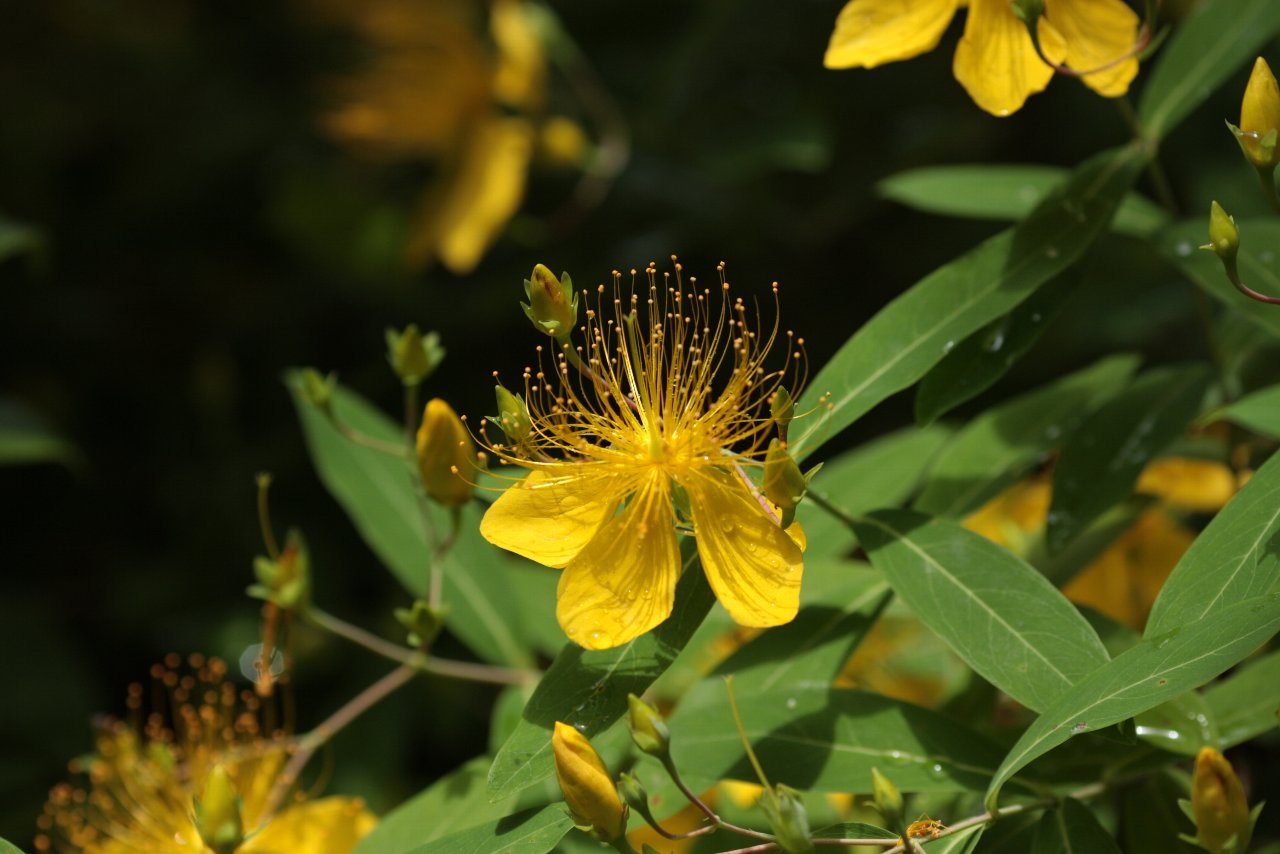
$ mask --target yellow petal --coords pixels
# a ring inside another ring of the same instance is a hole
[[[507,489],[487,511],[480,524],[480,532],[490,543],[550,567],[563,568],[583,549],[613,512],[628,486],[617,474],[586,465],[565,465],[552,468],[534,470],[526,478]]]
[[[1065,63],[1072,69],[1081,72],[1096,68],[1102,69],[1082,76],[1083,82],[1099,94],[1108,97],[1117,97],[1126,93],[1138,70],[1137,56],[1119,59],[1134,50],[1139,22],[1137,14],[1122,0],[1046,0],[1046,16],[1063,38],[1066,46]]]
[[[747,486],[736,475],[705,468],[684,484],[690,500],[699,554],[708,579],[719,600],[738,624],[765,627],[789,622],[797,612],[803,565],[802,553],[794,541],[765,512]]]
[[[359,799],[340,797],[328,797],[290,807],[275,817],[259,832],[253,835],[237,850],[237,854],[347,854],[377,823],[376,817],[365,808]]]
[[[582,551],[566,567],[557,588],[557,619],[569,638],[589,649],[604,649],[621,645],[661,623],[670,614],[681,564],[665,473],[656,470],[622,513],[605,523]]]
[[[1236,478],[1227,466],[1213,461],[1178,458],[1166,458],[1153,461],[1143,470],[1136,487],[1136,491],[1157,496],[1175,506],[1196,512],[1213,512],[1222,508],[1236,491]]]
[[[424,201],[411,241],[406,251],[410,264],[420,266],[436,258],[454,273],[463,274],[470,272],[519,206],[524,192],[527,169],[532,153],[534,130],[528,119],[493,117],[480,122],[474,133],[463,142],[459,161],[444,169],[445,179]]]
[[[840,12],[824,58],[826,68],[874,67],[888,62],[912,58],[935,48],[957,9],[957,0],[851,0]]]
[[[1014,15],[1007,0],[972,0],[968,13],[964,34],[957,47],[953,65],[954,75],[979,107],[996,116],[1007,116],[1021,108],[1028,96],[1045,89],[1054,71],[1037,54],[1024,24]],[[1042,48],[1051,60],[1059,63],[1064,52],[1060,37],[1042,16],[1039,28]]]

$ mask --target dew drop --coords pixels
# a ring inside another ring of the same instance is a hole
[[[942,346],[943,353],[948,353],[954,348],[955,344],[955,340],[949,340]]]
[[[1069,731],[1073,734],[1078,734],[1088,730],[1088,724],[1085,722],[1080,722],[1073,725]]]
[[[1045,257],[1052,259],[1056,259],[1060,253],[1057,247],[1051,246],[1045,247]]]
[[[909,764],[913,762],[913,758],[899,751],[893,750],[885,753],[885,762],[890,765],[897,765],[899,766]]]
[[[945,775],[945,768],[939,763],[935,763],[928,768],[927,772],[930,777],[936,780],[944,779]]]
[[[796,698],[792,697],[787,699],[785,704],[787,709],[793,710],[797,707],[798,703]]]
[[[1194,248],[1191,242],[1186,240],[1182,240],[1177,243],[1175,247],[1175,253],[1181,257],[1187,257],[1191,255]]]
[[[1272,263],[1275,259],[1275,253],[1271,250],[1264,250],[1259,253],[1259,259],[1264,263]]]

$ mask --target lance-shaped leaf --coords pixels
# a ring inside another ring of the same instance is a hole
[[[543,854],[554,849],[574,826],[563,803],[531,809],[455,833],[407,850],[404,854]]]
[[[1146,638],[1158,635],[1213,614],[1235,603],[1261,595],[1271,589],[1277,580],[1280,554],[1280,454],[1267,461],[1215,517],[1181,558],[1156,598],[1145,631]]]
[[[1276,728],[1280,705],[1280,651],[1275,651],[1247,663],[1226,679],[1208,688],[1204,693],[1204,700],[1217,724],[1219,743],[1215,746],[1222,751]]]
[[[1207,414],[1201,421],[1208,423],[1219,421],[1227,421],[1274,440],[1280,438],[1280,385],[1272,385],[1249,394],[1226,406]]]
[[[1137,356],[1117,355],[991,409],[972,420],[943,448],[914,507],[931,515],[964,516],[995,496],[1004,486],[1070,435],[1090,412],[1120,391],[1138,365]]]
[[[1071,854],[1075,852],[1088,852],[1092,854],[1121,854],[1121,850],[1109,833],[1103,828],[1090,810],[1074,798],[1066,798],[1054,809],[1044,813],[1036,827],[1030,854]]]
[[[953,217],[1018,221],[1030,214],[1041,200],[1070,177],[1070,170],[1060,167],[1031,164],[969,164],[965,165],[924,167],[899,173],[882,180],[876,188],[885,197],[917,210]],[[1150,200],[1136,193],[1129,193],[1123,199],[1110,226],[1114,232],[1142,237],[1148,236],[1165,224],[1169,216]]]
[[[628,693],[641,694],[669,666],[703,620],[715,600],[696,556],[690,556],[675,592],[675,607],[670,617],[656,629],[614,649],[592,651],[567,643],[541,680],[514,731],[497,754],[488,776],[489,797],[497,799],[536,784],[554,774],[550,735],[557,720],[575,726],[590,738],[604,731],[626,713]]]
[[[1280,31],[1280,5],[1272,0],[1206,0],[1196,5],[1178,25],[1173,35],[1160,51],[1158,61],[1143,90],[1138,110],[1139,123],[1145,136],[1154,141],[1160,140],[1242,66],[1253,59],[1267,42]]]
[[[985,241],[967,254],[930,274],[882,309],[845,343],[811,383],[796,410],[815,412],[801,436],[793,436],[793,447],[799,457],[807,456],[885,398],[917,381],[962,339],[1015,307],[1043,284],[1074,262],[1107,226],[1121,197],[1127,192],[1146,158],[1134,147],[1104,152],[1080,166],[1065,185],[1039,205],[1026,221]]]
[[[1091,625],[1060,592],[1029,564],[987,539],[956,524],[909,511],[888,510],[876,512],[857,521],[855,529],[874,566],[880,570],[916,616],[942,638],[979,674],[1030,709],[1042,710],[1061,698],[1082,678],[1110,659]]]
[[[1046,524],[1046,542],[1051,552],[1060,550],[1092,521],[1108,509],[1128,498],[1145,464],[1182,433],[1197,413],[1212,375],[1208,367],[1197,363],[1156,368],[1141,375],[1122,395],[1107,403],[1086,419],[1064,447],[1055,472],[1052,502]]]
[[[986,798],[988,809],[995,809],[1001,786],[1029,763],[1075,735],[1110,726],[1163,703],[1216,677],[1271,638],[1280,628],[1280,593],[1243,601],[1163,635],[1146,639],[1086,676],[1036,720],[1010,750],[990,784]]]

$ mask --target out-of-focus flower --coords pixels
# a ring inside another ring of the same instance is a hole
[[[431,161],[437,176],[424,195],[405,251],[408,264],[417,269],[438,261],[456,274],[472,270],[521,204],[528,170],[546,121],[547,56],[529,6],[519,0],[367,0],[356,4],[331,0],[308,0],[312,7],[356,32],[368,46],[369,58],[362,70],[336,83],[333,95],[338,103],[324,122],[331,135],[361,155],[385,161]],[[562,149],[569,144],[568,118],[555,117],[553,137]]]
[[[765,370],[765,360],[780,331],[756,321],[742,300],[732,298],[721,266],[719,288],[686,291],[678,263],[675,277],[659,276],[652,264],[645,272],[649,285],[625,298],[616,275],[613,292],[601,285],[595,307],[587,310],[583,346],[564,345],[554,364],[526,374],[526,399],[534,431],[522,448],[488,446],[499,458],[530,470],[493,503],[480,525],[488,541],[548,566],[565,568],[558,587],[557,618],[571,640],[594,650],[620,645],[658,625],[671,613],[681,563],[677,530],[692,532],[711,588],[738,624],[769,627],[790,621],[797,612],[803,563],[801,546],[782,528],[746,471],[761,468],[761,457],[774,429],[766,406],[790,368],[797,388],[804,363],[788,332],[786,361],[779,370]]]
[[[604,841],[618,839],[626,830],[626,812],[606,766],[587,738],[573,726],[556,721],[552,737],[552,745],[556,775],[571,815],[576,825],[591,832]]]
[[[239,692],[226,679],[226,667],[220,660],[191,656],[189,673],[179,673],[180,660],[173,656],[153,669],[152,678],[167,691],[173,721],[156,712],[143,719],[141,730],[121,722],[106,723],[98,733],[93,756],[72,762],[72,771],[88,775],[86,789],[62,783],[53,789],[38,824],[37,850],[91,854],[278,854],[347,854],[377,822],[359,799],[332,797],[307,802],[298,796],[290,805],[270,816],[265,812],[292,749],[286,733],[265,731],[260,701],[251,691]],[[128,703],[132,716],[142,715],[142,685],[129,690]]]
[[[1135,491],[1160,498],[1160,503],[1140,516],[1129,529],[1063,588],[1064,595],[1076,603],[1087,605],[1132,628],[1141,629],[1165,579],[1194,540],[1194,533],[1177,520],[1176,512],[1212,512],[1223,507],[1237,489],[1237,481],[1227,466],[1202,460],[1168,458],[1152,461],[1140,476]],[[1051,486],[1044,478],[1017,483],[970,516],[965,526],[1017,552],[1024,551],[1031,538],[1043,529],[1050,502]]]
[[[970,0],[964,33],[957,47],[953,67],[954,75],[982,110],[1004,117],[1020,109],[1028,96],[1045,89],[1055,70],[1045,59],[1081,75],[1084,83],[1101,95],[1112,98],[1125,94],[1139,67],[1135,49],[1140,19],[1122,0],[1043,0],[1044,12],[1035,23],[1043,59],[1037,52],[1026,24],[1016,14],[1009,0]],[[935,48],[964,0],[851,0],[841,10],[824,59],[827,68],[874,67],[889,62],[912,58]]]

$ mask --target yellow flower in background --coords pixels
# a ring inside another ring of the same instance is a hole
[[[1039,56],[1025,25],[1015,14],[1009,0],[970,0],[963,36],[957,46],[952,73],[982,110],[1005,117],[1021,108],[1028,96],[1045,89],[1055,70],[1045,59],[1081,74],[1084,83],[1104,97],[1123,96],[1139,68],[1134,49],[1140,21],[1123,0],[1044,0],[1044,12],[1036,26],[1043,57]],[[874,67],[889,62],[912,58],[935,48],[964,0],[850,0],[839,14],[823,63],[828,68]]]
[[[265,812],[290,754],[290,740],[281,732],[267,730],[262,701],[251,692],[239,692],[226,679],[226,666],[220,660],[191,656],[189,673],[179,673],[180,660],[173,655],[151,675],[167,694],[173,722],[154,712],[142,721],[141,730],[118,721],[102,726],[92,756],[72,763],[72,771],[86,773],[89,785],[84,790],[65,783],[54,787],[38,824],[37,851],[78,852],[85,854],[283,854],[347,854],[377,822],[359,799],[336,797],[304,802],[300,797],[271,816]],[[129,691],[130,715],[141,716],[143,686],[135,684]]]
[[[647,268],[648,287],[624,297],[617,273],[612,292],[601,284],[595,306],[587,309],[583,343],[557,352],[555,364],[526,371],[525,397],[532,423],[531,435],[518,449],[490,444],[495,455],[530,471],[497,499],[481,521],[481,534],[494,544],[563,571],[558,588],[557,618],[570,639],[593,650],[618,646],[660,624],[671,612],[682,564],[677,532],[693,533],[706,577],[722,604],[740,625],[763,627],[786,623],[796,615],[803,567],[802,551],[747,473],[761,470],[763,453],[774,431],[767,404],[790,370],[793,388],[802,381],[803,359],[788,331],[786,361],[780,370],[766,371],[765,358],[780,334],[776,319],[770,328],[755,320],[744,301],[732,297],[721,266],[718,287],[699,289],[691,278],[686,289],[678,263],[674,277]]]
[[[1211,461],[1177,458],[1154,459],[1141,474],[1135,491],[1160,498],[1160,503],[1140,516],[1128,529],[1063,588],[1063,593],[1074,602],[1088,606],[1140,631],[1165,580],[1195,538],[1195,534],[1177,520],[1177,512],[1214,512],[1224,506],[1238,488],[1237,480],[1228,467]],[[965,526],[1019,554],[1025,551],[1032,538],[1043,530],[1051,499],[1051,485],[1043,478],[1016,483],[966,519]]]
[[[545,52],[526,5],[516,0],[367,0],[358,4],[331,0],[307,0],[316,9],[354,30],[369,46],[370,58],[361,72],[336,83],[334,94],[339,103],[325,121],[329,133],[362,155],[385,161],[430,160],[437,176],[424,195],[405,251],[408,264],[417,269],[437,261],[459,275],[471,271],[520,206],[545,104],[547,67]]]

